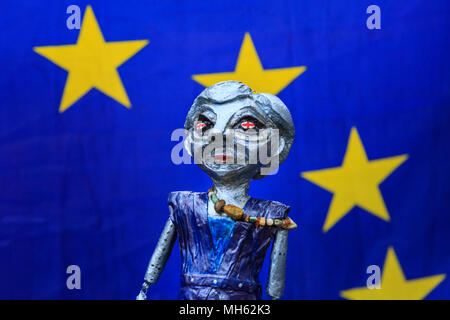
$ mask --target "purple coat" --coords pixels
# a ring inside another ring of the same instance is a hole
[[[266,252],[277,230],[273,227],[260,227],[256,228],[253,224],[239,221],[235,222],[231,221],[219,226],[219,228],[213,227],[207,213],[208,199],[207,193],[185,191],[169,193],[168,204],[173,208],[170,218],[175,225],[180,246],[182,263],[181,287],[178,299],[199,300],[212,300],[216,299],[225,300],[238,300],[243,299],[250,300],[261,299],[261,286],[258,276],[265,258]],[[276,219],[282,219],[286,217],[290,207],[276,201],[264,200],[250,198],[243,208],[246,215]]]

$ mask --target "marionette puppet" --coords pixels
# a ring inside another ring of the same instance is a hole
[[[293,122],[289,111],[283,102],[274,95],[255,92],[243,83],[235,81],[224,81],[206,88],[195,100],[187,116],[184,127],[186,131],[185,147],[196,163],[211,178],[213,185],[208,192],[178,191],[169,193],[168,202],[170,215],[150,260],[143,285],[137,299],[145,300],[149,286],[156,284],[169,257],[175,241],[178,236],[182,263],[181,286],[178,299],[197,300],[255,300],[263,298],[259,275],[268,248],[273,241],[266,293],[273,299],[279,299],[284,292],[288,231],[298,226],[287,215],[291,207],[276,201],[256,199],[248,196],[249,184],[254,179],[260,179],[277,171],[279,166],[288,156],[295,134]]]

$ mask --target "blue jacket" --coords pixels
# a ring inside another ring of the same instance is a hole
[[[207,193],[183,191],[169,193],[168,202],[172,209],[170,217],[176,228],[181,251],[182,264],[181,287],[179,294],[179,299],[218,299],[222,300],[255,299],[261,299],[261,287],[258,276],[260,271],[268,248],[275,235],[277,229],[273,227],[256,227],[252,224],[245,222],[237,221],[213,223],[208,217],[208,197]],[[246,215],[276,219],[284,219],[291,208],[279,202],[249,198],[243,209]]]

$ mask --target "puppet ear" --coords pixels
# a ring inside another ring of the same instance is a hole
[[[278,147],[276,151],[272,154],[270,163],[264,165],[260,168],[258,172],[253,178],[254,180],[258,180],[263,178],[269,175],[272,175],[277,173],[280,165],[284,160],[280,158],[284,151],[286,146],[286,142],[284,137],[280,136],[279,138]]]
[[[279,130],[280,140],[280,148],[282,144],[284,148],[280,150],[279,159],[280,164],[285,161],[290,151],[295,135],[295,128],[292,119],[291,115],[287,107],[278,97],[271,94],[263,93],[258,93],[256,100],[257,105],[267,114],[268,114]]]
[[[282,136],[280,136],[279,141],[278,151],[276,155],[278,158],[280,155],[285,149],[285,138]],[[281,161],[280,162],[281,164]]]
[[[285,149],[286,145],[286,141],[284,136],[280,134],[279,130],[277,135],[275,137],[271,137],[271,142],[272,144],[272,139],[277,139],[278,141],[278,147],[276,151],[271,155],[272,158],[277,157],[279,158]],[[279,163],[283,162],[283,159],[279,159]]]
[[[186,130],[185,132],[184,147],[187,152],[189,155],[189,156],[193,157],[192,146],[192,139],[190,131]]]

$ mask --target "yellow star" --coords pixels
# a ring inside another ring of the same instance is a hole
[[[378,217],[389,222],[390,218],[380,191],[379,186],[390,174],[408,158],[408,154],[369,161],[357,131],[356,128],[352,128],[345,156],[341,167],[325,169],[315,171],[303,172],[300,176],[333,193],[333,198],[323,228],[323,232],[327,231],[332,227],[351,210],[354,206],[358,206]]]
[[[148,42],[148,40],[111,42],[105,42],[103,36],[93,12],[91,6],[87,6],[79,36],[76,45],[47,46],[43,47],[33,47],[34,51],[43,56],[62,68],[69,72],[66,82],[63,95],[59,109],[59,112],[63,112],[71,106],[93,88],[97,89],[126,107],[130,108],[131,104],[118,73],[117,68],[143,48]]]
[[[218,82],[230,80],[235,80],[246,84],[254,90],[259,92],[270,93],[276,95],[288,85],[296,78],[306,70],[305,66],[294,67],[264,70],[257,53],[249,33],[246,33],[241,47],[236,67],[234,72],[230,72],[193,75],[192,78],[197,82],[206,87],[210,86]]]
[[[341,297],[354,300],[419,300],[423,299],[438,285],[443,281],[446,275],[444,274],[419,278],[412,280],[406,280],[393,248],[390,246],[386,257],[380,284],[380,289],[370,289],[366,287],[357,288],[341,291]]]

